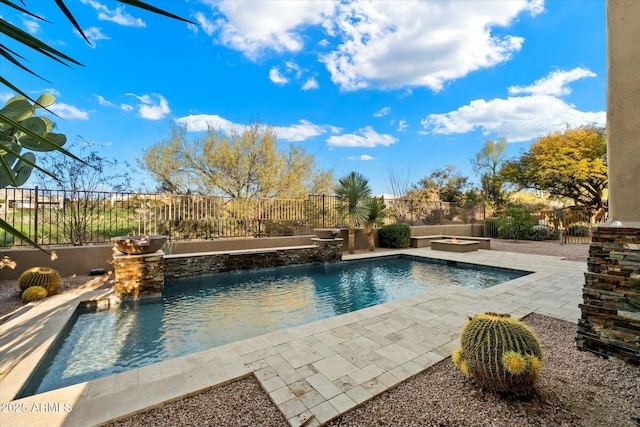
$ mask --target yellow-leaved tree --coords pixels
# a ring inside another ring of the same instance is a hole
[[[606,156],[606,136],[604,128],[592,125],[569,128],[562,132],[556,132],[542,137],[532,144],[529,151],[523,153],[518,159],[505,162],[500,171],[500,175],[505,181],[510,182],[522,189],[527,188],[545,191],[554,196],[566,197],[572,199],[576,205],[585,207],[591,212],[592,221],[604,207],[604,192],[608,184]]]
[[[201,136],[189,139],[185,128],[178,126],[172,128],[170,137],[151,146],[144,151],[140,165],[152,174],[163,187],[179,192],[195,191],[205,194],[228,196],[233,199],[266,198],[306,198],[308,194],[329,194],[333,192],[333,173],[329,170],[321,170],[316,167],[314,156],[305,152],[302,148],[292,145],[285,149],[278,148],[277,135],[272,127],[255,123],[242,129],[228,133],[210,129]]]

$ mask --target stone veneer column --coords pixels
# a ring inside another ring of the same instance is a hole
[[[594,230],[589,254],[588,271],[585,275],[585,284],[583,290],[583,302],[580,306],[582,313],[578,323],[577,344],[579,349],[591,351],[606,357],[611,357],[635,364],[640,364],[640,228],[614,227],[605,225]]]
[[[156,297],[161,295],[164,285],[164,265],[163,258],[165,254],[161,249],[152,254],[128,255],[118,252],[113,255],[113,259],[115,271],[115,289],[116,295],[124,299],[135,299],[149,297]]]
[[[577,342],[578,348],[595,352],[604,356],[617,358],[640,365],[640,119],[640,74],[638,70],[640,59],[640,0],[608,0],[607,5],[607,151],[609,171],[609,200],[610,222],[594,229],[583,293],[584,304],[580,305],[582,312],[578,327]]]
[[[312,242],[318,246],[319,255],[320,261],[325,263],[332,262],[337,262],[342,260],[342,254],[343,238],[326,239],[316,238],[311,238]]]

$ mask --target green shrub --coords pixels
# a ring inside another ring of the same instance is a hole
[[[541,345],[534,333],[523,323],[507,314],[484,313],[476,315],[467,322],[463,329],[460,337],[461,347],[453,353],[452,360],[466,375],[473,378],[477,384],[488,390],[500,393],[508,393],[518,396],[526,396],[531,393],[541,368],[542,352]]]
[[[506,210],[498,219],[499,226],[498,230],[500,237],[507,239],[519,240],[525,238],[532,233],[534,220],[530,211],[526,208],[512,207]]]
[[[498,232],[499,224],[499,219],[497,218],[485,218],[485,236],[488,237],[495,238],[499,236]]]
[[[549,227],[545,225],[534,225],[531,234],[526,237],[530,240],[534,240],[538,241],[543,240],[548,240],[552,238],[551,232]]]
[[[40,300],[46,298],[48,293],[46,289],[40,286],[31,286],[23,291],[21,295],[22,301],[26,303],[33,301]]]
[[[570,224],[567,228],[567,234],[570,236],[581,237],[585,237],[589,236],[590,229],[590,225],[585,222],[577,222]]]
[[[51,295],[55,293],[60,286],[61,280],[59,273],[55,270],[47,267],[35,267],[30,269],[29,269],[22,273],[18,280],[18,284],[21,290],[24,291],[30,287],[39,286],[47,290],[47,295]]]
[[[405,224],[392,224],[390,225],[386,225],[380,228],[379,230],[380,246],[388,248],[404,248],[409,246],[411,230],[409,226]]]

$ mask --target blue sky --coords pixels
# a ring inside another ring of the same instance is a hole
[[[539,136],[571,126],[605,123],[606,60],[605,0],[521,1],[386,1],[366,2],[235,0],[148,1],[200,24],[195,26],[164,18],[109,0],[78,0],[68,4],[93,44],[88,46],[52,2],[30,1],[27,6],[53,23],[39,22],[3,6],[1,16],[83,63],[84,67],[68,68],[22,49],[18,50],[49,83],[29,76],[0,58],[3,76],[35,96],[48,90],[56,94],[57,129],[74,142],[78,135],[101,146],[103,155],[135,164],[145,147],[167,137],[172,123],[184,124],[194,137],[209,124],[224,131],[258,121],[275,127],[282,147],[297,144],[316,156],[317,165],[340,177],[355,169],[368,177],[375,194],[388,193],[388,170],[411,177],[412,183],[449,164],[477,182],[470,161],[489,138],[507,138],[509,157],[517,156]],[[152,190],[156,185],[142,172],[136,172],[134,190]],[[12,93],[0,86],[0,100],[4,102]]]

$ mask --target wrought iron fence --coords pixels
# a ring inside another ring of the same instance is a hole
[[[554,232],[555,237],[565,243],[591,243],[592,231],[593,227],[608,220],[608,209],[603,209],[597,212],[581,207],[571,207],[547,211],[543,211],[538,214],[543,222],[548,225]]]
[[[535,223],[532,235],[528,238],[536,240],[558,240],[564,243],[591,243],[592,229],[595,226],[608,220],[608,210],[604,209],[596,212],[582,207],[569,207],[552,210],[537,211],[532,214]],[[489,237],[500,237],[498,218],[486,218],[485,223],[485,235]]]
[[[201,195],[153,194],[58,190],[36,188],[9,188],[0,190],[0,218],[33,240],[43,245],[82,245],[108,242],[111,237],[126,235],[159,234],[168,235],[174,240],[211,239],[234,237],[258,237],[311,234],[314,228],[335,228],[344,226],[337,212],[338,198],[328,195],[310,195],[305,199],[235,199],[226,197]],[[394,198],[385,200],[389,213],[385,223],[403,222],[412,225],[480,222],[484,220],[484,206],[464,206],[443,202],[429,202]],[[0,246],[22,246],[26,243],[0,230]]]

